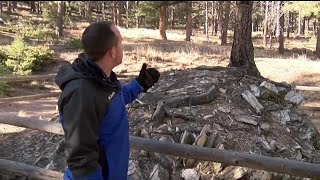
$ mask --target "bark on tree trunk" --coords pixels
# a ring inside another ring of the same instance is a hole
[[[284,54],[284,39],[283,35],[284,23],[284,13],[282,13],[281,17],[280,15],[279,24],[279,47],[278,49],[280,54]],[[279,8],[281,11],[283,8],[283,1],[280,1]]]
[[[212,33],[212,37],[214,35],[214,31],[215,19],[215,15],[214,8],[215,10],[214,5],[214,1],[212,1],[212,6],[211,13],[212,17],[211,22]]]
[[[247,73],[254,76],[261,76],[255,64],[254,59],[254,50],[252,40],[252,34],[251,27],[252,19],[252,15],[253,1],[236,1],[236,10],[234,36],[232,47],[231,54],[230,62],[228,66],[231,67],[241,67],[247,70]]]
[[[16,11],[17,7],[17,1],[13,1],[12,4],[13,11]]]
[[[164,40],[167,40],[166,33],[166,5],[162,5],[160,9],[160,19],[159,26],[161,38]]]
[[[7,10],[10,14],[12,12],[12,8],[11,1],[7,1]]]
[[[58,13],[56,23],[56,32],[59,38],[63,37],[63,27],[64,9],[65,9],[64,5],[65,5],[64,1],[58,1]]]
[[[192,1],[187,1],[187,17],[186,32],[186,41],[190,42],[191,38],[192,30],[192,12],[191,14],[192,10]]]
[[[301,35],[301,14],[299,11],[298,18],[298,35]]]
[[[276,12],[277,10],[276,14],[277,13],[276,17],[277,15],[276,19],[277,17],[276,21],[277,19],[276,28],[276,38],[278,39],[279,38],[280,30],[280,11],[281,1],[278,1],[277,6]]]
[[[0,13],[4,12],[3,11],[2,1],[0,1]]]
[[[306,26],[305,21],[306,21],[305,17],[303,17],[302,22],[302,27],[301,32],[303,36],[305,33],[305,24]]]
[[[209,39],[208,28],[208,1],[205,1],[205,13],[206,17],[205,18],[205,27],[206,39],[208,40]]]
[[[288,22],[287,27],[288,25],[287,30],[287,38],[291,37],[290,36],[291,28],[291,18],[292,14],[290,11],[288,14]]]
[[[117,10],[116,8],[117,18],[118,26],[121,26],[122,25],[121,12],[121,8],[122,6],[121,5],[122,1],[117,1]]]
[[[126,27],[128,30],[129,26],[129,1],[126,1]]]
[[[136,16],[135,21],[136,19],[136,28],[139,28],[139,16]],[[136,7],[140,6],[139,5],[139,1],[136,1]]]
[[[227,43],[227,34],[229,21],[230,9],[231,1],[227,1],[226,4],[224,15],[222,23],[222,27],[221,30],[222,28],[221,37],[221,45],[226,45]],[[251,28],[251,23],[250,26]]]
[[[224,2],[223,1],[219,1],[218,14],[218,22],[219,20],[218,30],[220,33],[220,37],[221,35],[222,28],[223,18],[223,6]]]
[[[36,10],[35,1],[30,1],[30,5],[31,9],[32,12],[36,12]]]
[[[175,11],[176,10],[172,9],[171,14],[172,19],[171,20],[171,28],[174,28],[175,26]]]
[[[320,58],[320,17],[318,17],[318,22],[317,37],[316,52],[317,58]]]
[[[265,14],[264,24],[263,43],[264,48],[268,47],[267,46],[267,40],[268,24],[268,11],[269,1],[266,1]]]
[[[116,9],[117,2],[115,1],[113,1],[112,14],[113,20],[116,26],[117,24],[118,26],[118,22],[117,19],[118,21],[117,16],[117,11],[116,13],[117,7]]]

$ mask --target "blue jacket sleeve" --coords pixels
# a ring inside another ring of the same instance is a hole
[[[133,80],[127,84],[126,84],[121,87],[121,91],[123,95],[124,101],[126,105],[132,102],[137,98],[139,94],[143,92],[143,88],[135,79]]]

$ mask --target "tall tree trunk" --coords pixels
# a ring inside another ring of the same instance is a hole
[[[11,1],[7,1],[7,12],[11,13],[12,12],[12,8]]]
[[[313,36],[317,35],[316,34],[316,21],[314,19],[313,26]]]
[[[217,7],[215,7],[215,12],[214,15],[215,13],[214,19],[215,17],[214,23],[215,21],[214,26],[214,35],[217,36],[219,22],[218,18]]]
[[[209,39],[208,28],[208,1],[205,1],[205,29],[206,39],[208,40]]]
[[[308,17],[307,20],[307,27],[308,33],[310,31],[310,27],[309,23],[310,21],[310,17]]]
[[[280,54],[284,54],[284,39],[283,35],[284,23],[284,13],[282,13],[281,17],[280,15],[279,24],[280,25],[279,32],[280,30],[279,35],[279,47],[278,49]],[[280,1],[279,8],[279,10],[283,10],[283,1]]]
[[[215,15],[214,8],[215,10],[214,5],[214,1],[211,1],[212,5],[211,12],[212,17],[211,21],[212,35],[213,36],[214,35],[214,31],[215,19]]]
[[[241,67],[247,70],[247,74],[255,76],[260,76],[260,73],[257,68],[254,61],[254,50],[252,40],[252,31],[251,31],[253,1],[236,1],[236,9],[235,22],[234,35],[231,53],[229,67]]]
[[[35,1],[30,1],[31,12],[36,12],[36,10]]]
[[[15,11],[17,10],[17,1],[13,1],[12,4],[12,10]]]
[[[301,14],[299,10],[298,17],[298,35],[301,35]]]
[[[268,23],[270,28],[269,29],[269,48],[271,49],[273,46],[273,36],[274,32],[273,23],[271,22],[269,23]],[[271,15],[275,14],[274,13],[274,1],[269,2],[271,3],[271,8],[270,6],[271,11]]]
[[[0,1],[0,13],[4,12],[3,11],[2,1]]]
[[[218,22],[219,20],[218,30],[220,33],[221,35],[222,30],[223,16],[223,11],[224,7],[223,9],[224,1],[219,1],[218,14]]]
[[[175,10],[176,9],[172,8],[171,15],[171,28],[173,29],[175,26]]]
[[[320,58],[320,15],[318,15],[319,17],[318,16],[318,21],[317,36],[316,51],[317,58]]]
[[[117,1],[117,10],[116,8],[117,18],[118,26],[122,26],[121,11],[122,3],[121,5],[122,1]]]
[[[287,28],[287,38],[291,37],[290,36],[291,28],[291,18],[292,14],[290,11],[288,14],[288,18],[287,23],[288,21]]]
[[[305,33],[305,29],[306,23],[305,22],[306,20],[304,16],[302,19],[302,27],[301,32],[303,36]]]
[[[64,8],[65,4],[64,1],[58,1],[58,13],[56,23],[56,32],[59,38],[63,37],[63,24],[64,12],[63,12],[65,8],[65,6]]]
[[[190,42],[192,33],[192,1],[187,1],[187,17],[186,32],[186,41]]]
[[[106,5],[104,1],[102,3],[102,18],[104,22],[106,19]]]
[[[139,17],[140,16],[136,15],[135,19],[136,23],[135,21],[136,25],[136,28],[139,28]],[[135,5],[136,9],[139,5],[139,1],[136,1],[136,7]]]
[[[41,1],[38,1],[37,6],[37,13],[40,14],[41,10],[40,11]]]
[[[276,1],[278,2],[277,5],[277,10],[276,8],[277,13],[276,11],[277,15],[276,14],[277,18],[276,16],[277,20],[276,18],[277,21],[276,26],[276,38],[278,39],[279,38],[280,30],[280,16],[281,10],[280,12],[281,1]]]
[[[129,26],[129,1],[126,1],[126,27],[128,30]]]
[[[268,24],[268,11],[269,1],[266,1],[265,12],[264,26],[263,41],[263,45],[265,49],[267,46],[267,40]]]
[[[115,1],[113,1],[112,12],[113,22],[114,20],[115,25],[118,25],[118,21],[116,20],[118,20],[117,15],[117,9],[116,5],[117,7],[117,2]]]
[[[166,31],[166,5],[162,5],[160,8],[160,19],[159,26],[161,38],[164,40],[167,40]]]
[[[226,45],[227,43],[227,35],[229,20],[230,11],[231,1],[226,1],[226,5],[223,18],[222,24],[221,24],[222,26],[221,31],[222,29],[221,36],[221,45]]]

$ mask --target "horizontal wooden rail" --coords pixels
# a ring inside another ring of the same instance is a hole
[[[45,169],[34,166],[29,165],[24,163],[18,162],[2,159],[0,159],[0,169],[4,170],[8,172],[12,172],[17,174],[22,175],[29,177],[33,179],[48,180],[48,179],[53,180],[61,180],[63,177],[63,173],[58,172]]]
[[[46,80],[50,79],[53,80],[55,78],[56,74],[50,74],[48,75],[41,75],[25,76],[9,77],[0,77],[0,82],[20,82],[35,81]],[[127,78],[131,76],[126,75],[117,75],[117,77],[121,79],[122,78]]]
[[[320,107],[318,106],[301,106],[300,109],[303,110],[317,111],[320,111]]]
[[[296,90],[309,91],[320,91],[320,87],[305,86],[296,86],[294,87]]]
[[[21,96],[5,98],[0,98],[0,103],[8,103],[18,101],[34,100],[38,99],[50,97],[56,97],[60,95],[62,93],[60,92],[53,92],[51,93],[41,94],[25,96]]]
[[[282,159],[278,158],[245,153],[243,153],[225,150],[221,150],[214,148],[208,148],[196,146],[160,141],[142,138],[140,137],[130,136],[130,140],[131,148],[170,155],[177,156],[184,158],[201,160],[222,163],[228,165],[232,165],[245,167],[280,173],[292,175],[300,177],[316,178],[320,178],[320,164],[310,163],[299,161]],[[5,113],[0,113],[0,123],[3,123],[18,126],[48,132],[63,135],[63,131],[61,125],[57,123],[44,121],[21,117],[18,117],[14,115]]]

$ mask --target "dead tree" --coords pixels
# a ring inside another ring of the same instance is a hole
[[[230,62],[228,66],[231,67],[241,67],[247,70],[247,73],[254,76],[261,76],[255,64],[254,59],[254,50],[252,40],[252,30],[251,26],[252,22],[252,15],[253,1],[236,1],[236,10],[234,36],[232,47],[231,54]]]

